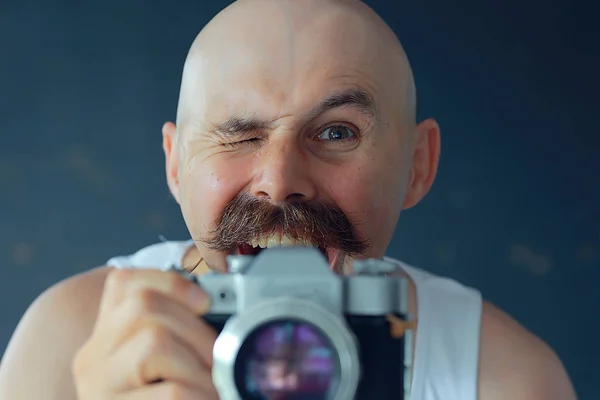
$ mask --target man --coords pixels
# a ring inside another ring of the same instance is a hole
[[[251,338],[249,343],[252,348],[247,366],[252,377],[246,383],[246,390],[251,389],[251,393],[258,394],[260,398],[271,400],[325,400],[330,386],[335,380],[335,364],[330,347],[312,325],[283,322],[270,325]]]
[[[298,390],[298,375],[297,371],[290,369],[288,360],[284,359],[267,359],[260,366],[262,375],[258,381],[258,389],[256,394],[269,400],[274,400],[285,399],[287,393],[293,393]]]
[[[440,148],[439,128],[434,120],[415,121],[415,90],[409,63],[395,35],[375,13],[358,0],[247,0],[234,3],[211,21],[193,43],[184,68],[176,125],[168,122],[163,130],[168,185],[180,208],[194,242],[175,242],[152,246],[130,257],[113,259],[108,265],[66,280],[41,295],[28,310],[7,348],[0,373],[0,398],[13,400],[218,399],[211,381],[212,345],[217,335],[196,316],[209,306],[205,293],[176,276],[156,269],[172,262],[195,267],[195,274],[211,269],[225,271],[227,254],[256,252],[265,247],[297,243],[319,246],[336,272],[350,271],[353,258],[383,257],[402,210],[415,206],[427,193],[435,178]],[[560,360],[550,348],[498,309],[480,299],[478,292],[397,262],[400,272],[410,278],[409,307],[417,319],[411,399],[421,400],[570,400],[576,397]]]

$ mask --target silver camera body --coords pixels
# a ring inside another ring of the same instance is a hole
[[[214,347],[213,381],[222,400],[266,399],[270,397],[250,394],[251,389],[244,389],[244,379],[258,367],[248,366],[254,350],[244,349],[251,336],[256,332],[275,323],[295,322],[314,328],[327,343],[335,371],[332,375],[326,394],[284,397],[291,399],[343,400],[376,398],[380,400],[407,398],[410,381],[411,341],[409,334],[397,339],[391,336],[388,316],[392,314],[404,320],[408,317],[407,282],[403,277],[387,275],[398,270],[398,266],[390,262],[374,259],[354,261],[352,276],[341,276],[330,270],[327,260],[317,249],[304,247],[283,247],[264,250],[256,256],[228,256],[229,274],[212,273],[194,278],[211,297],[211,309],[203,318],[220,333]],[[390,368],[389,376],[393,382],[382,379]]]

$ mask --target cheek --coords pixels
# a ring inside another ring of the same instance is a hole
[[[399,192],[400,178],[390,173],[394,170],[393,166],[382,168],[371,160],[356,164],[349,167],[344,167],[344,173],[339,170],[327,175],[331,177],[327,182],[327,189],[330,199],[343,210],[355,227],[357,233],[361,238],[370,240],[372,247],[373,256],[382,256],[392,236],[399,217],[402,200]]]
[[[180,178],[181,191],[182,195],[181,208],[188,227],[194,235],[202,234],[211,228],[225,207],[241,190],[244,186],[246,181],[243,171],[249,170],[245,165],[238,165],[234,162],[215,157],[189,168],[188,174]]]

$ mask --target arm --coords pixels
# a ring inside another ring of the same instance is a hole
[[[50,288],[37,298],[24,315],[13,335],[0,364],[0,399],[23,400],[39,399],[54,400],[75,400],[76,396],[71,373],[71,363],[76,352],[88,338],[92,331],[96,317],[105,279],[109,268],[100,268],[68,279]]]
[[[479,400],[576,400],[577,398],[569,378],[560,360],[553,350],[541,340],[525,329],[503,312],[488,303],[483,304],[479,375]]]

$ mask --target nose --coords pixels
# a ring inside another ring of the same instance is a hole
[[[251,192],[255,197],[267,199],[274,204],[280,204],[292,201],[308,201],[314,199],[317,194],[316,187],[308,172],[308,162],[306,154],[302,152],[298,145],[282,137],[279,143],[269,143],[257,159],[255,164],[254,177],[251,188]]]

